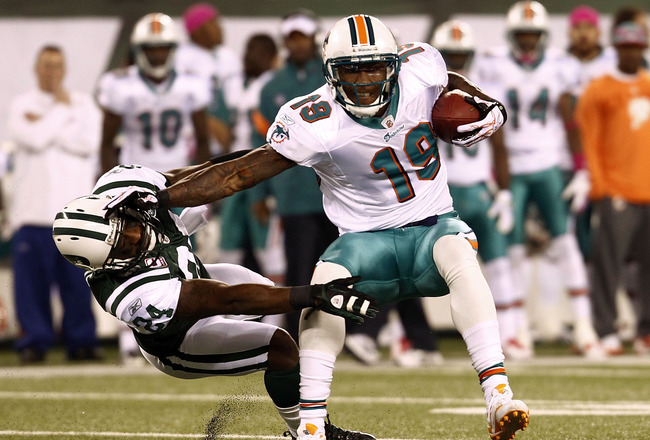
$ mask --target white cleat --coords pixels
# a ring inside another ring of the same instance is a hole
[[[299,429],[298,434],[298,440],[326,440],[326,434],[324,429],[320,429],[311,423],[307,423],[305,429]]]
[[[502,384],[493,389],[487,408],[487,419],[490,438],[494,440],[513,440],[517,430],[525,430],[529,423],[529,410],[526,404],[520,400],[512,400],[512,392],[508,385]]]

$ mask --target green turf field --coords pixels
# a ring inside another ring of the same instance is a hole
[[[0,439],[219,439],[279,439],[284,428],[263,388],[261,373],[242,377],[205,379],[185,381],[168,377],[150,367],[126,368],[118,366],[115,349],[108,348],[108,360],[98,364],[68,364],[60,353],[52,353],[44,367],[19,367],[12,352],[0,351]],[[409,370],[399,369],[388,364],[372,368],[361,366],[344,354],[339,361],[329,405],[332,422],[343,427],[371,432],[379,439],[489,439],[485,426],[482,393],[459,338],[441,341],[446,361],[442,367]],[[517,435],[517,440],[558,439],[650,439],[650,359],[629,355],[602,362],[589,362],[568,354],[565,346],[541,346],[536,361],[506,364],[516,396],[526,401],[531,410],[531,423],[526,431]]]

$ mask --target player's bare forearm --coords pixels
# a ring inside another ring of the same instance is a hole
[[[477,86],[472,82],[462,75],[458,74],[459,73],[448,71],[448,82],[447,89],[451,91],[457,89],[464,91],[473,96],[476,96],[482,99],[489,101],[496,101],[495,99],[486,94]]]
[[[290,312],[296,310],[291,305],[289,300],[291,288],[287,287],[276,287],[254,284],[244,284],[229,286],[219,281],[206,279],[183,280],[175,316],[181,319],[198,319],[221,314],[277,314]]]
[[[237,159],[201,168],[197,171],[188,175],[184,178],[166,189],[158,193],[161,207],[181,207],[198,206],[216,201],[240,191],[251,187],[296,165],[293,161],[287,159],[275,151],[267,144]]]

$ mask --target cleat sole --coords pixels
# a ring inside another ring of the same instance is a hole
[[[498,423],[499,427],[502,428],[500,432],[489,436],[494,440],[513,440],[517,431],[519,430],[523,431],[528,427],[529,421],[529,417],[527,413],[519,410],[513,410],[513,411],[506,413]]]

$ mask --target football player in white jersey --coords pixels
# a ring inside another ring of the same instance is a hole
[[[250,191],[242,191],[222,201],[220,213],[221,237],[219,247],[219,262],[242,264],[245,258],[245,251],[248,244],[262,273],[277,283],[282,284],[286,266],[281,239],[282,230],[277,215],[267,213],[267,221],[263,222],[254,214],[253,199]],[[252,112],[259,107],[261,90],[273,76],[277,62],[278,49],[272,37],[266,34],[255,34],[248,39],[244,56],[244,89],[237,107],[237,114],[232,151],[238,151],[250,148],[253,130]]]
[[[183,176],[184,169],[163,173],[135,165],[120,165],[105,173],[96,183],[92,194],[71,201],[55,217],[52,234],[58,249],[70,262],[86,270],[85,276],[95,298],[102,307],[130,327],[144,356],[154,367],[173,377],[188,379],[225,375],[241,375],[263,370],[266,389],[293,436],[298,429],[299,395],[298,348],[286,331],[275,326],[253,321],[248,317],[229,319],[221,315],[283,313],[312,306],[353,319],[374,315],[377,310],[373,300],[347,287],[352,280],[339,280],[317,286],[275,287],[271,281],[243,267],[230,264],[203,264],[192,251],[188,236],[203,224],[204,207],[186,209],[178,215],[169,210],[138,212],[128,209],[110,209],[110,203],[130,185],[159,191]],[[350,440],[373,440],[328,424],[328,434],[343,434]],[[358,304],[352,308],[340,308],[351,301]]]
[[[131,36],[131,45],[136,65],[111,71],[103,75],[99,82],[96,98],[104,113],[104,118],[101,148],[102,169],[105,173],[118,163],[143,165],[162,171],[187,165],[194,161],[202,163],[210,158],[207,125],[207,106],[211,97],[200,78],[186,74],[178,74],[173,68],[178,37],[172,19],[163,13],[152,13],[143,17],[136,23]],[[114,143],[120,129],[123,135],[118,158]]]
[[[364,278],[354,286],[384,304],[411,297],[450,295],[452,319],[464,339],[485,396],[489,434],[493,438],[508,440],[528,425],[528,407],[514,398],[505,372],[494,300],[476,259],[476,236],[454,211],[447,184],[446,167],[440,162],[437,141],[430,124],[431,110],[439,95],[447,90],[460,89],[470,94],[482,117],[478,122],[461,126],[455,143],[465,147],[489,137],[506,119],[504,107],[461,76],[448,72],[439,52],[426,43],[409,43],[398,49],[393,34],[379,19],[366,15],[354,15],[339,20],[328,33],[323,46],[326,84],[306,96],[295,98],[282,106],[267,134],[267,144],[238,159],[209,167],[160,192],[144,194],[134,191],[124,194],[123,204],[144,208],[154,206],[196,206],[251,186],[296,165],[312,167],[319,176],[325,211],[342,235],[322,254],[311,282],[317,283],[353,274]],[[325,440],[324,421],[336,357],[343,347],[345,332],[344,320],[317,311],[303,316],[300,332],[301,402],[299,440]]]
[[[480,243],[478,253],[482,260],[487,280],[495,300],[503,349],[506,359],[527,359],[533,355],[532,345],[529,341],[529,325],[524,304],[523,291],[515,288],[511,266],[507,253],[508,247],[507,236],[513,225],[512,195],[509,187],[510,183],[507,156],[503,143],[484,145],[486,141],[464,148],[459,148],[438,140],[441,157],[447,168],[450,192],[459,215],[475,232]],[[450,20],[438,26],[431,41],[432,46],[439,50],[449,70],[471,77],[470,71],[476,50],[474,37],[470,24],[456,20]],[[490,186],[497,185],[497,193],[493,196]],[[499,130],[493,137],[503,136]]]
[[[551,237],[548,253],[551,258],[558,261],[564,286],[570,295],[574,321],[574,348],[583,355],[598,358],[605,355],[593,327],[586,269],[574,234],[567,230],[568,208],[562,199],[564,185],[559,167],[562,149],[567,138],[574,153],[580,152],[577,127],[573,126],[573,98],[579,79],[577,62],[561,51],[547,48],[548,32],[548,16],[545,7],[536,1],[519,1],[509,9],[507,17],[507,38],[510,46],[496,49],[477,63],[476,79],[492,93],[507,102],[510,118],[503,132],[503,138],[493,138],[495,144],[503,140],[508,153],[515,223],[510,236],[510,253],[518,288],[525,288],[527,280],[521,278],[525,271],[522,266],[526,260],[525,235],[525,218],[529,203],[534,202]],[[578,159],[575,165],[585,167]]]

